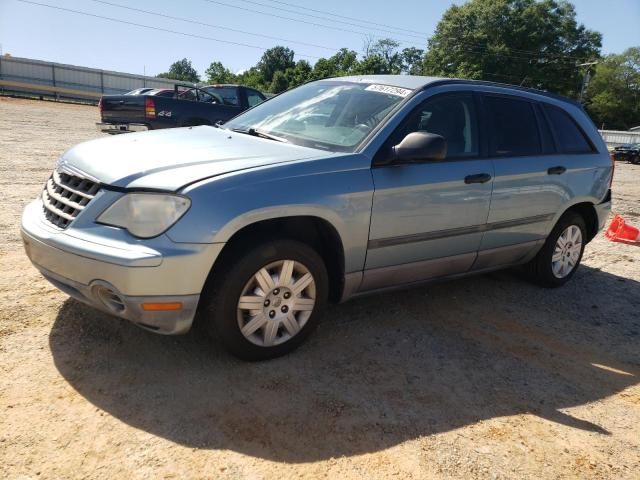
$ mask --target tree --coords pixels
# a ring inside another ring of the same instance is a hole
[[[262,81],[265,85],[269,85],[272,82],[275,72],[279,71],[283,72],[290,68],[295,67],[294,56],[294,51],[288,48],[280,46],[276,46],[265,51],[257,65],[257,67],[262,77]]]
[[[402,71],[409,74],[414,75],[422,75],[423,64],[424,50],[413,47],[405,48],[401,51],[402,66]]]
[[[628,49],[620,55],[612,54],[605,57],[596,67],[595,74],[588,87],[586,107],[596,123],[600,127],[604,124],[605,128],[626,130],[632,127],[640,125],[640,47],[634,47]]]
[[[227,68],[220,62],[216,61],[211,63],[209,67],[204,71],[207,76],[207,82],[213,84],[217,84],[232,83],[236,81],[236,75]]]
[[[287,88],[292,88],[299,85],[303,84],[312,79],[312,72],[313,70],[309,62],[305,60],[299,60],[294,68],[290,68],[285,71],[285,75],[287,82]]]
[[[399,74],[402,69],[403,59],[401,53],[398,52],[399,42],[389,38],[385,38],[373,43],[370,43],[365,46],[365,55],[359,66],[360,73],[381,74]]]
[[[355,73],[358,65],[357,52],[342,47],[337,53],[328,59],[322,58],[317,61],[313,69],[313,78],[318,79],[332,77],[349,75]]]
[[[286,77],[284,72],[278,69],[274,74],[269,90],[273,93],[280,93],[288,89],[288,81]]]
[[[200,78],[198,73],[192,65],[191,61],[184,58],[183,59],[175,62],[171,65],[168,72],[158,74],[157,77],[161,78],[165,78],[194,83],[200,82]]]
[[[236,75],[236,79],[237,83],[255,88],[259,90],[267,90],[267,86],[263,82],[262,76],[258,68],[254,66],[243,72]]]
[[[382,57],[375,55],[370,55],[363,58],[359,63],[357,67],[356,74],[383,74],[390,73],[387,69],[387,65]]]
[[[598,58],[602,39],[601,34],[587,29],[576,21],[576,14],[573,5],[564,0],[471,0],[460,6],[452,6],[444,14],[429,42],[424,64],[424,73],[443,76],[493,80],[526,85],[575,96],[581,85],[581,70],[575,66],[579,63]]]

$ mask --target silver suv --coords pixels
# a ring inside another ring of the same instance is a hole
[[[62,156],[38,199],[25,208],[21,229],[27,255],[48,280],[73,297],[157,333],[178,334],[188,331],[196,317],[235,354],[248,360],[278,356],[295,348],[312,332],[324,304],[390,288],[522,265],[539,284],[553,288],[567,282],[576,271],[586,245],[603,226],[610,209],[613,164],[595,126],[577,103],[544,92],[485,82],[411,76],[366,76],[321,80],[293,89],[247,111],[219,128],[206,126],[147,132],[96,140],[77,145]]]

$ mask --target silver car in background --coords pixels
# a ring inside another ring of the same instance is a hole
[[[159,334],[179,334],[190,330],[196,316],[231,352],[245,359],[264,359],[284,354],[299,345],[312,332],[324,304],[382,290],[520,265],[540,284],[551,288],[566,283],[576,271],[586,245],[603,226],[611,207],[612,161],[595,127],[578,103],[543,92],[486,82],[412,76],[364,76],[321,80],[293,89],[247,111],[221,127],[206,126],[154,131],[94,140],[73,147],[60,158],[40,197],[24,209],[22,234],[27,255],[48,280],[73,297]]]

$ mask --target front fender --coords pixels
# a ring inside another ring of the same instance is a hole
[[[191,198],[193,204],[187,214],[166,233],[173,241],[193,243],[225,243],[236,233],[245,227],[260,221],[293,216],[310,216],[325,220],[335,228],[343,245],[345,257],[345,273],[362,270],[365,259],[373,193],[373,185],[368,159],[360,154],[313,161],[308,161],[240,172],[210,179],[187,187],[181,192]]]

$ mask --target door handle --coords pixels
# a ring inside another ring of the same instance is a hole
[[[549,176],[550,175],[559,175],[565,173],[567,169],[563,166],[556,166],[554,167],[548,168],[547,172]]]
[[[466,184],[485,183],[491,180],[491,175],[486,173],[481,174],[469,175],[464,178],[465,185]]]

